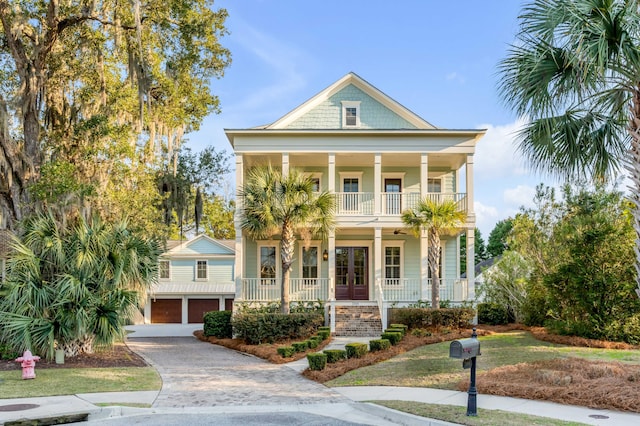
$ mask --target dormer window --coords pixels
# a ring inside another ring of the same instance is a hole
[[[360,127],[360,101],[342,101],[342,128],[355,128]]]

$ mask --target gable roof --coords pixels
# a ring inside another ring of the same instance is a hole
[[[327,100],[332,96],[348,86],[352,85],[359,89],[400,117],[413,125],[418,129],[437,129],[431,124],[399,103],[353,72],[350,72],[340,79],[299,106],[271,124],[254,128],[267,130],[284,129],[289,125]]]
[[[164,257],[172,257],[176,256],[195,257],[202,255],[207,256],[213,255],[224,256],[234,256],[235,252],[234,248],[235,242],[227,241],[220,241],[210,237],[205,234],[201,234],[191,239],[175,244],[175,240],[167,243],[168,250],[161,255]]]

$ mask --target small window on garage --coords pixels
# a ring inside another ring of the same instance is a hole
[[[205,260],[197,260],[196,263],[196,279],[199,280],[205,280],[208,278],[208,274],[207,261]]]

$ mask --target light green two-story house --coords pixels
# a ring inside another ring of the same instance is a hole
[[[386,308],[429,300],[431,283],[427,259],[427,233],[418,238],[405,229],[401,220],[401,212],[425,197],[455,200],[468,216],[459,235],[443,238],[441,268],[441,300],[457,303],[473,298],[473,264],[468,271],[460,271],[460,234],[467,232],[467,259],[473,259],[475,217],[473,207],[473,167],[475,147],[485,130],[454,130],[437,128],[398,103],[354,73],[350,73],[270,125],[244,129],[225,129],[226,134],[235,152],[237,186],[241,188],[250,168],[270,164],[285,171],[295,167],[309,174],[319,190],[328,190],[336,196],[336,224],[327,241],[314,241],[309,247],[299,244],[291,276],[291,301],[308,301],[321,300],[326,303],[329,321],[335,334],[368,335],[386,326]],[[236,302],[279,301],[281,271],[278,240],[254,241],[241,231],[239,219],[243,201],[238,198],[236,217],[235,268]],[[468,278],[460,279],[461,272],[466,272]]]

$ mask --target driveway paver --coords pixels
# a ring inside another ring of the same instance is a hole
[[[155,407],[206,407],[226,405],[288,405],[334,403],[342,403],[348,400],[344,396],[322,385],[307,379],[285,365],[275,365],[258,358],[205,342],[201,342],[193,337],[154,337],[152,338],[128,338],[127,345],[133,350],[147,359],[159,372],[163,381],[162,389],[153,405]]]

